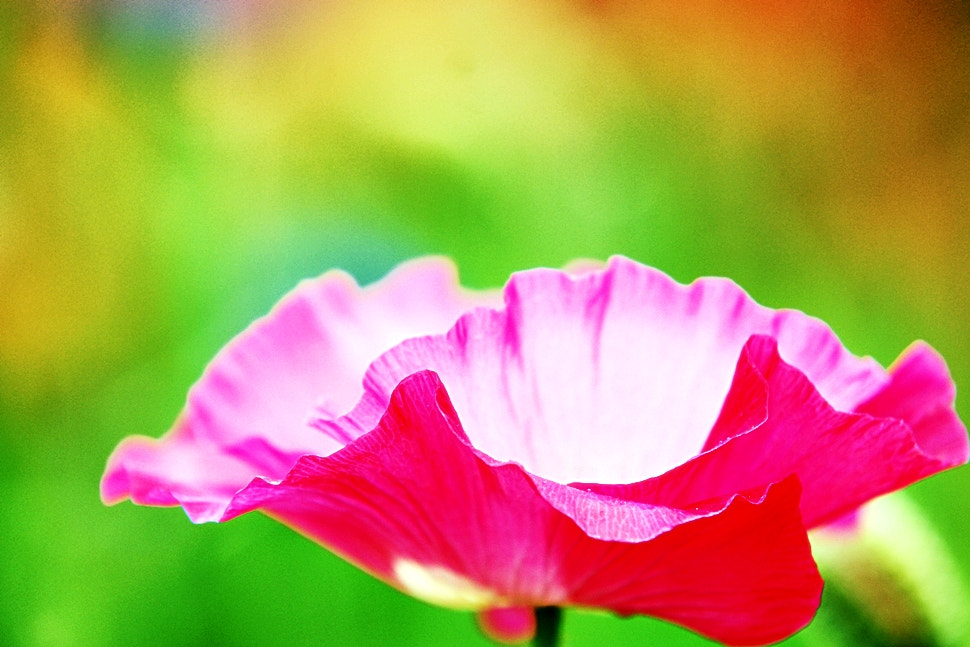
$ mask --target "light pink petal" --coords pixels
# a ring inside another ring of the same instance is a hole
[[[735,495],[693,513],[614,501],[570,487],[548,483],[513,464],[496,462],[470,446],[440,380],[430,371],[406,377],[390,396],[388,409],[376,428],[328,457],[303,457],[280,484],[257,480],[236,496],[224,519],[257,508],[313,538],[368,571],[411,594],[439,604],[481,609],[551,605],[593,606],[666,618],[730,644],[756,644],[781,639],[808,623],[817,605],[821,586],[798,510],[798,483],[793,479],[743,495]],[[578,522],[560,509],[609,512],[610,518],[597,526],[602,538],[590,537],[581,526],[596,525],[590,517]],[[562,499],[555,507],[544,498],[543,488]],[[686,521],[670,524],[673,516]]]
[[[284,474],[298,458],[281,452],[271,445],[258,439],[248,439],[236,446],[222,445],[207,453],[177,424],[173,432],[161,440],[138,437],[130,437],[124,440],[111,456],[101,484],[102,497],[109,504],[128,498],[142,505],[168,506],[181,505],[191,519],[197,522],[217,520],[223,513],[228,502],[236,492],[256,474]]]
[[[946,452],[938,454],[920,444],[911,427],[901,420],[835,411],[821,396],[804,374],[780,359],[773,338],[755,335],[746,345],[738,362],[732,390],[749,391],[767,388],[767,417],[763,423],[750,430],[745,417],[733,433],[726,422],[725,433],[728,440],[663,475],[632,485],[590,485],[591,490],[619,497],[661,505],[682,506],[739,491],[796,474],[803,485],[801,512],[807,528],[833,521],[872,498],[891,491],[963,461],[965,455]]]
[[[477,618],[479,626],[486,635],[493,640],[505,644],[516,644],[524,642],[533,638],[536,631],[536,619],[534,609],[530,607],[508,607],[487,609],[478,613]]]
[[[687,287],[658,271],[616,256],[604,270],[577,275],[551,270],[533,270],[513,275],[505,289],[505,310],[478,310],[463,316],[448,334],[408,340],[376,360],[365,377],[366,394],[352,414],[338,420],[323,415],[314,424],[334,435],[357,436],[372,428],[386,407],[390,392],[404,376],[424,368],[437,371],[446,385],[474,446],[499,459],[519,461],[532,472],[555,481],[629,482],[662,473],[702,451],[729,391],[738,354],[750,335],[760,333],[777,337],[783,356],[805,371],[837,407],[850,409],[882,388],[889,377],[873,360],[852,357],[824,323],[794,311],[773,311],[755,304],[738,286],[724,279],[702,279]]]
[[[160,441],[134,437],[121,445],[110,459],[102,484],[102,496],[108,503],[130,497],[137,503],[167,505],[182,503],[194,521],[218,519],[232,495],[256,476],[280,479],[303,454],[327,455],[345,444],[347,437],[330,437],[305,424],[312,415],[337,415],[350,409],[362,394],[361,381],[368,364],[383,351],[410,336],[445,330],[467,309],[496,302],[498,293],[474,293],[459,288],[454,266],[445,259],[427,258],[402,265],[379,283],[361,289],[347,274],[335,271],[302,283],[268,314],[241,333],[216,355],[198,382],[190,390],[186,407],[174,429]]]

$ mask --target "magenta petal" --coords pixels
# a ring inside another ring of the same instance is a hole
[[[962,462],[964,456],[958,452],[935,454],[921,446],[912,428],[902,420],[835,411],[803,374],[780,358],[774,339],[756,335],[744,346],[731,389],[752,393],[765,388],[768,395],[767,415],[763,423],[748,430],[749,419],[739,415],[740,425],[732,431],[730,421],[721,428],[718,441],[709,443],[713,448],[661,476],[631,485],[593,485],[591,489],[605,494],[662,505],[682,506],[754,487],[760,483],[777,481],[792,473],[798,476],[803,488],[801,510],[807,528],[837,519],[870,499]],[[886,392],[894,393],[891,385]]]
[[[348,437],[329,437],[305,423],[311,415],[335,415],[349,410],[360,397],[362,377],[369,363],[383,351],[410,336],[448,328],[466,309],[495,302],[496,293],[473,293],[459,288],[454,265],[444,259],[428,258],[402,265],[379,283],[362,289],[344,272],[330,272],[314,280],[304,281],[265,317],[257,321],[223,348],[189,392],[187,404],[173,430],[159,441],[138,437],[127,439],[110,458],[102,483],[102,498],[110,504],[130,496],[136,503],[155,505],[182,504],[194,522],[219,519],[232,495],[256,476],[281,479],[301,455],[326,455],[343,446]]]
[[[794,479],[689,511],[618,501],[534,477],[516,464],[496,462],[471,447],[437,375],[422,371],[403,380],[393,392],[386,413],[375,429],[328,457],[303,457],[278,485],[258,478],[235,497],[224,519],[258,508],[316,540],[368,571],[411,594],[437,604],[475,609],[549,605],[597,606],[625,613],[646,613],[673,620],[706,635],[734,644],[756,644],[784,638],[808,622],[816,609],[821,586],[798,510],[798,484]],[[592,537],[583,527],[595,527],[602,537]],[[599,510],[600,524],[591,517]],[[579,520],[561,510],[574,511]]]
[[[956,389],[943,359],[929,345],[918,341],[905,351],[890,369],[891,382],[872,398],[857,408],[859,412],[881,417],[890,417],[903,420],[913,429],[919,446],[926,452],[940,460],[942,465],[951,466],[966,463],[970,454],[970,445],[966,429],[954,410]]]

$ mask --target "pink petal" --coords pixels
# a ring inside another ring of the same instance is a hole
[[[905,351],[890,369],[891,381],[883,390],[858,407],[858,411],[876,416],[897,418],[907,422],[912,429],[921,448],[948,466],[966,463],[970,457],[970,446],[966,428],[957,416],[954,407],[956,389],[943,359],[929,345],[918,341]]]
[[[534,609],[530,607],[509,607],[487,609],[477,614],[478,623],[483,632],[491,639],[504,644],[516,644],[532,639],[536,631],[536,619]]]
[[[145,505],[166,506],[181,505],[192,520],[197,522],[217,520],[223,513],[228,502],[236,492],[256,474],[285,474],[295,461],[295,457],[281,452],[271,445],[258,439],[249,439],[236,446],[198,445],[180,421],[162,441],[136,436],[125,439],[112,455],[101,484],[102,498],[109,504],[130,497],[134,502]]]
[[[821,586],[798,510],[799,487],[794,478],[688,511],[617,501],[534,477],[517,465],[497,462],[470,446],[439,378],[429,371],[406,377],[392,393],[387,411],[375,429],[328,457],[303,457],[280,484],[258,479],[236,496],[224,519],[258,508],[322,543],[359,566],[407,592],[437,604],[478,609],[550,605],[596,606],[628,613],[646,613],[671,620],[730,644],[756,644],[781,639],[809,622],[817,605]],[[596,527],[600,538],[589,536],[583,526]],[[545,499],[552,494],[559,499],[555,506]]]
[[[790,474],[796,474],[803,486],[801,509],[807,528],[833,521],[874,497],[896,489],[961,462],[966,454],[950,452],[937,454],[920,445],[913,429],[901,420],[854,413],[842,413],[832,408],[801,372],[780,359],[775,342],[769,337],[755,336],[746,344],[739,361],[731,391],[752,392],[764,387],[767,394],[767,416],[762,424],[749,429],[750,417],[742,416],[732,432],[730,419],[717,421],[724,440],[708,451],[658,477],[631,485],[590,485],[591,491],[658,505],[683,506],[779,480]],[[897,371],[901,383],[908,371]]]
[[[309,415],[336,415],[349,410],[362,394],[361,381],[367,366],[378,354],[409,336],[447,329],[466,309],[495,302],[497,294],[469,292],[458,287],[454,265],[445,259],[429,258],[402,265],[378,284],[361,289],[350,276],[336,271],[302,283],[266,316],[254,323],[219,352],[189,393],[187,405],[174,429],[160,441],[134,437],[121,445],[110,459],[102,484],[102,498],[108,503],[130,497],[137,503],[164,505],[182,504],[195,522],[220,518],[231,496],[257,475],[280,479],[303,454],[327,455],[343,446],[347,437],[329,437],[306,425]]]
[[[337,419],[323,415],[314,424],[332,434],[356,437],[373,427],[385,409],[390,392],[402,378],[421,369],[438,371],[475,446],[495,458],[520,461],[531,472],[559,482],[632,482],[670,469],[702,451],[727,396],[738,355],[749,336],[758,333],[776,336],[783,355],[808,374],[819,389],[839,408],[850,409],[882,388],[889,376],[871,359],[858,359],[846,351],[826,324],[795,311],[773,311],[755,304],[737,285],[723,279],[702,279],[689,286],[680,285],[659,271],[616,256],[605,270],[578,276],[552,270],[533,270],[513,275],[505,289],[505,310],[477,310],[462,317],[448,334],[407,340],[375,361],[365,377],[365,396],[350,415]],[[752,425],[759,421],[759,411],[748,410]]]

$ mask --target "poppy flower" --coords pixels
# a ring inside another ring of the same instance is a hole
[[[408,594],[441,606],[478,611],[491,633],[522,631],[525,609],[549,606],[577,606],[660,617],[730,645],[763,644],[783,639],[810,622],[822,588],[806,530],[839,519],[872,498],[968,460],[967,434],[953,408],[955,390],[943,360],[923,342],[912,345],[888,371],[872,359],[853,356],[824,323],[799,312],[764,308],[728,279],[706,278],[684,286],[655,269],[615,256],[605,267],[523,271],[512,276],[501,294],[460,289],[450,262],[424,258],[404,265],[374,286],[360,288],[345,273],[333,272],[303,284],[221,350],[189,393],[186,407],[170,433],[158,441],[134,436],[124,441],[110,459],[102,484],[103,500],[182,506],[194,522],[224,521],[253,510],[263,511]]]

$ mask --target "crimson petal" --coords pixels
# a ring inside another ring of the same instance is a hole
[[[404,379],[392,393],[386,413],[375,428],[328,457],[304,456],[279,484],[257,479],[235,497],[223,520],[258,508],[325,545],[366,570],[413,595],[440,605],[478,609],[524,606],[569,605],[609,608],[622,613],[645,613],[673,621],[728,644],[760,644],[784,638],[809,622],[817,606],[821,585],[798,509],[799,485],[795,479],[759,487],[689,511],[620,501],[534,477],[517,464],[497,462],[471,447],[442,384],[435,373],[424,370]],[[594,515],[609,510],[606,523],[596,524]],[[583,527],[594,527],[600,536],[591,536]]]

